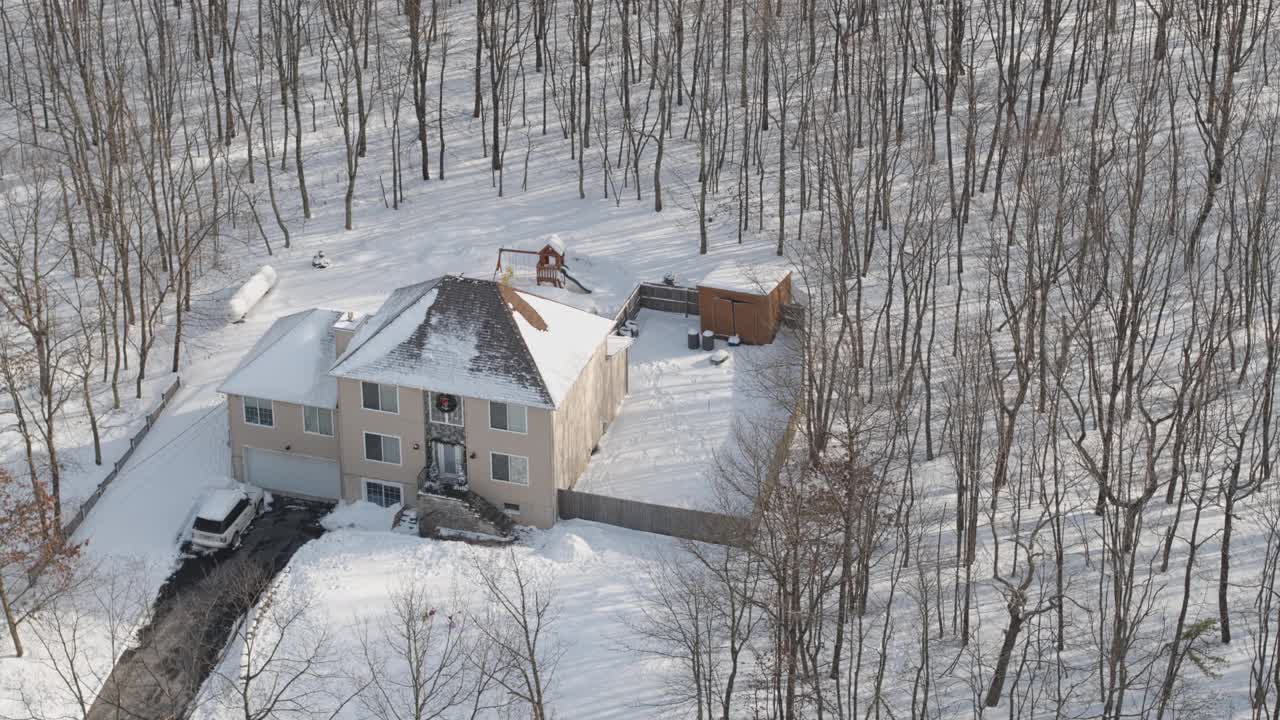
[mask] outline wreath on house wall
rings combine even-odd
[[[444,414],[450,414],[457,410],[459,406],[459,399],[456,395],[448,394],[436,394],[434,401],[436,410]]]

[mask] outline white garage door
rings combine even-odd
[[[340,473],[337,461],[245,447],[244,454],[247,482],[271,491],[287,495],[332,499],[340,499]]]

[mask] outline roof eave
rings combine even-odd
[[[427,392],[445,393],[471,399],[482,400],[489,402],[513,402],[508,399],[489,397],[463,392],[446,387],[436,386],[430,386],[426,383],[396,382],[396,386]],[[336,379],[343,379],[360,382],[381,382],[377,378],[371,375],[363,375],[356,373],[346,373],[338,374],[330,372],[330,375]],[[512,403],[527,407],[552,410],[559,410],[559,404],[553,399],[548,401]]]

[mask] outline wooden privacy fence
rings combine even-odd
[[[749,519],[703,511],[661,505],[571,490],[560,489],[558,493],[559,514],[562,519],[582,519],[630,529],[698,541],[721,544],[733,544],[745,529]]]
[[[803,330],[805,326],[805,307],[797,303],[786,303],[781,306],[781,317],[783,326],[793,330]]]
[[[644,282],[637,285],[615,317],[615,328],[636,316],[641,308],[645,308],[665,312],[693,315],[699,315],[699,303],[697,288],[670,286],[664,284]]]
[[[75,514],[63,526],[64,537],[70,537],[74,534],[131,457],[180,386],[180,377],[176,377],[172,383],[163,393],[159,404],[146,418],[145,424],[131,437],[129,446],[115,462],[113,467],[94,491],[81,505]]]
[[[564,489],[557,490],[559,515],[562,519],[582,519],[640,531],[717,544],[741,546],[746,542],[757,526],[790,456],[803,411],[803,403],[798,403],[793,409],[787,424],[775,443],[758,496],[755,500],[749,517],[682,508]]]

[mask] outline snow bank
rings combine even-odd
[[[276,271],[269,265],[263,265],[248,281],[241,286],[228,302],[228,318],[233,322],[241,320],[275,285],[278,279]]]
[[[663,704],[671,674],[643,653],[619,651],[621,641],[635,636],[632,629],[645,621],[646,599],[655,592],[648,567],[656,558],[676,552],[679,546],[675,539],[570,519],[549,530],[530,530],[526,542],[500,548],[427,540],[390,533],[334,531],[300,548],[276,581],[279,598],[307,598],[310,602],[303,626],[324,628],[336,666],[364,672],[361,632],[368,631],[373,642],[383,642],[384,619],[394,611],[392,596],[411,582],[424,590],[429,603],[446,615],[463,612],[484,613],[487,595],[475,573],[478,563],[500,565],[516,556],[531,576],[552,584],[556,619],[546,633],[548,647],[556,648],[557,662],[548,695],[557,715],[578,720],[658,720],[672,715]],[[356,672],[335,674],[322,680],[311,676],[298,679],[297,693],[331,692],[341,696],[355,689]],[[195,704],[192,720],[236,720],[235,704],[204,702]],[[245,651],[243,643],[233,638],[218,671],[233,678]],[[298,657],[310,635],[305,631],[287,637],[279,657]],[[367,720],[371,715],[361,702],[352,702],[336,714],[334,720]],[[404,677],[405,659],[389,654],[386,678]],[[207,698],[222,687],[217,672],[206,683],[202,696]],[[480,720],[496,720],[509,714],[495,707],[478,713]]]
[[[390,530],[400,506],[394,506],[386,508],[364,500],[339,504],[333,511],[320,520],[321,526],[330,531],[344,528],[349,528],[365,530]]]

